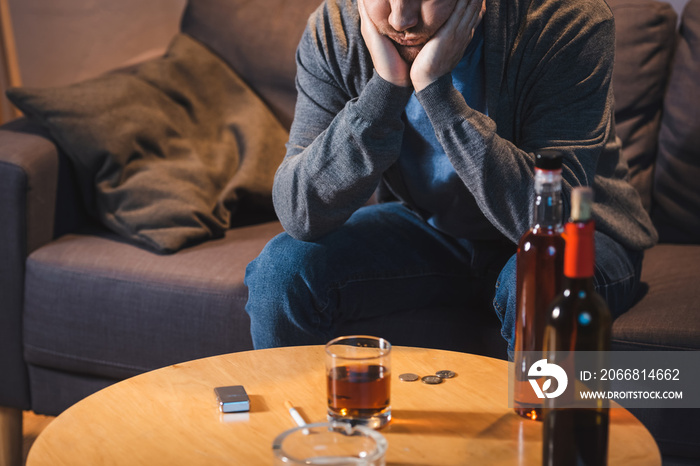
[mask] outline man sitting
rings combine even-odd
[[[611,82],[614,53],[614,25],[612,15],[604,0],[326,0],[311,16],[297,52],[297,104],[285,158],[276,175],[273,192],[275,208],[286,232],[273,239],[248,267],[245,280],[249,288],[248,310],[255,348],[325,343],[344,322],[412,309],[449,308],[459,313],[480,311],[469,307],[476,297],[487,295],[498,313],[510,352],[513,348],[515,317],[515,251],[518,238],[530,228],[535,152],[551,148],[563,154],[564,216],[568,216],[568,197],[573,186],[592,186],[596,194],[596,287],[616,317],[631,305],[639,279],[643,250],[653,245],[658,237],[634,189],[626,182],[627,168],[614,133]],[[380,184],[381,201],[391,197],[395,201],[365,205]]]

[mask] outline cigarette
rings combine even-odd
[[[293,406],[290,401],[285,401],[285,406],[288,410],[292,418],[296,423],[297,425],[301,427],[306,425],[307,424],[303,417],[301,415]]]

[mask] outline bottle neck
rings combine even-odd
[[[561,175],[561,170],[546,170],[535,168],[535,198],[532,223],[533,228],[550,229],[561,229],[562,221]]]
[[[595,245],[594,240],[595,224],[593,220],[589,220],[585,222],[568,222],[564,227],[564,237],[566,244],[564,258],[564,276],[570,279],[592,279],[594,274],[595,254]]]

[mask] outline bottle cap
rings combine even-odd
[[[547,170],[559,170],[562,168],[563,156],[560,151],[550,150],[540,150],[535,155],[535,167],[540,169]]]
[[[587,222],[591,217],[591,210],[593,202],[593,190],[589,187],[577,187],[572,189],[571,200],[571,213],[570,218],[572,222]]]

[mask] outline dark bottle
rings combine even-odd
[[[528,380],[528,368],[537,361],[533,354],[542,352],[546,313],[553,299],[561,290],[564,250],[565,244],[562,235],[562,220],[561,180],[562,154],[550,150],[536,154],[535,173],[535,196],[532,226],[521,238],[517,250],[516,326],[514,364],[515,370],[513,392],[513,400],[514,410],[521,416],[541,421],[542,402],[535,394]]]
[[[598,358],[599,367],[605,367],[603,359],[610,346],[612,318],[605,301],[595,290],[593,281],[595,257],[594,240],[595,225],[591,217],[593,194],[591,188],[575,188],[572,193],[572,204],[571,219],[565,226],[564,235],[566,242],[564,273],[564,291],[552,302],[545,331],[544,353],[549,362],[576,368],[576,354],[585,351],[589,359],[592,354]],[[544,412],[543,433],[543,465],[607,465],[609,415],[607,401],[599,400],[593,408],[555,408],[557,401],[548,399]],[[573,388],[569,399],[574,400]]]

